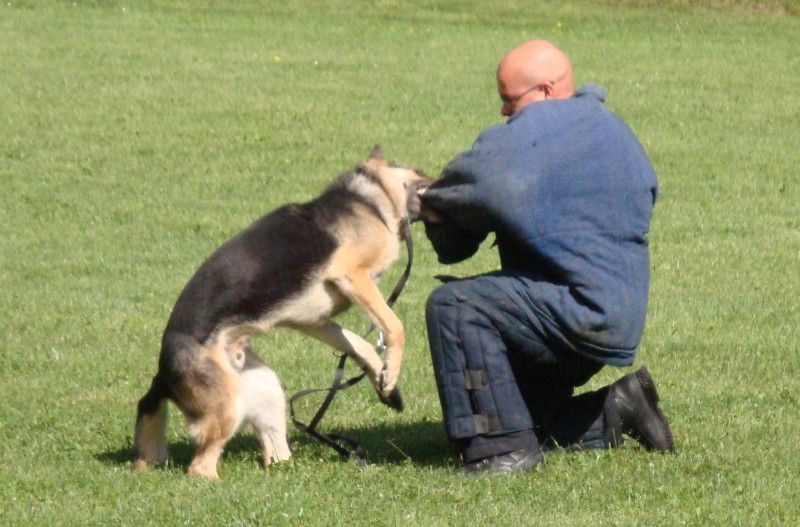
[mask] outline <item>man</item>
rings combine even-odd
[[[648,229],[658,189],[655,174],[642,147],[627,126],[604,106],[604,89],[590,85],[574,91],[572,67],[565,54],[549,42],[535,39],[507,53],[497,68],[498,89],[507,123],[484,129],[470,150],[459,155],[446,166],[439,180],[420,195],[425,230],[442,264],[456,263],[472,256],[490,232],[495,234],[502,270],[449,282],[436,289],[428,300],[426,314],[433,365],[448,437],[461,457],[466,474],[510,473],[533,469],[543,461],[542,450],[557,447],[581,449],[621,446],[625,432],[651,451],[673,451],[673,439],[650,375],[644,367],[597,391],[574,396],[574,388],[583,385],[605,365],[631,366],[644,328],[649,280]]]

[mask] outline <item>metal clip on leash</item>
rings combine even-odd
[[[349,460],[352,456],[360,463],[365,463],[364,453],[359,444],[353,439],[334,433],[321,433],[316,428],[338,392],[346,389],[356,384],[366,376],[364,372],[343,382],[345,364],[348,356],[344,352],[339,358],[333,382],[330,388],[315,388],[298,391],[289,399],[290,415],[292,422],[297,429],[308,434],[317,441],[327,445],[337,451],[344,460]],[[409,218],[405,218],[401,224],[402,233],[406,243],[408,257],[405,269],[387,300],[387,306],[392,307],[402,291],[409,277],[413,260],[413,245]],[[320,407],[308,425],[301,422],[296,418],[294,407],[294,401],[309,394],[328,391]],[[378,353],[382,355],[386,349],[384,335],[379,331],[375,346]],[[373,322],[362,338],[367,339],[376,326]]]

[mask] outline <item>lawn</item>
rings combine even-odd
[[[430,1],[226,2],[206,0],[11,1],[0,4],[0,442],[0,525],[370,525],[727,525],[798,525],[800,518],[800,167],[800,6],[797,1]],[[627,121],[649,153],[658,174],[661,192],[651,231],[652,279],[649,315],[636,366],[646,364],[654,375],[678,445],[674,456],[650,455],[631,441],[617,451],[548,454],[545,471],[508,478],[468,479],[458,475],[444,435],[428,353],[423,309],[437,274],[469,275],[497,267],[496,252],[488,242],[474,259],[450,268],[438,264],[419,224],[414,226],[416,250],[412,279],[395,307],[408,332],[402,383],[407,410],[396,415],[379,403],[366,382],[338,396],[322,426],[356,438],[366,451],[367,465],[342,461],[331,451],[290,430],[294,458],[263,473],[254,436],[244,432],[232,441],[219,466],[220,484],[185,477],[193,450],[183,419],[173,407],[169,430],[172,459],[164,469],[130,473],[135,406],[154,375],[161,332],[180,289],[211,250],[265,212],[286,202],[307,200],[381,144],[388,158],[437,174],[451,157],[468,147],[482,128],[502,121],[493,76],[498,59],[510,48],[533,37],[550,39],[571,55],[579,84],[593,82],[608,88],[607,105]],[[256,351],[278,372],[287,393],[329,383],[337,360],[327,348],[295,333],[279,330],[256,342]],[[585,387],[592,390],[631,370],[606,369]],[[364,317],[350,312],[340,319],[356,332],[366,328]],[[400,262],[381,282],[387,293],[403,269]],[[297,410],[308,420],[317,401],[306,401]]]

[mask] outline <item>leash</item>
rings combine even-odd
[[[348,437],[333,433],[323,433],[317,430],[318,425],[338,392],[345,390],[361,381],[366,376],[365,371],[343,382],[345,364],[349,355],[342,353],[339,358],[331,388],[314,388],[298,391],[289,399],[290,417],[295,427],[302,432],[306,433],[315,440],[334,449],[345,461],[353,457],[360,463],[365,463],[364,452],[356,441]],[[413,260],[413,245],[409,218],[405,217],[401,224],[401,231],[406,244],[408,257],[405,269],[387,300],[387,306],[392,307],[401,293],[409,277]],[[321,392],[327,392],[326,396],[311,421],[307,425],[297,420],[293,402],[310,394]],[[385,344],[383,340],[383,335],[380,331],[376,346],[381,355],[385,350]],[[373,322],[362,337],[366,340],[376,327]]]

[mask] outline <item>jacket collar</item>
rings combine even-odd
[[[593,99],[602,104],[605,102],[606,90],[601,86],[594,84],[587,84],[582,86],[567,100],[575,98],[582,98],[584,101]],[[513,121],[528,108],[543,104],[551,104],[560,101],[557,99],[550,99],[550,100],[535,102],[525,107],[508,118],[506,122],[507,124]]]
[[[603,87],[595,84],[588,84],[580,87],[572,96],[576,98],[585,97],[589,97],[597,99],[600,103],[605,103],[606,91]]]

